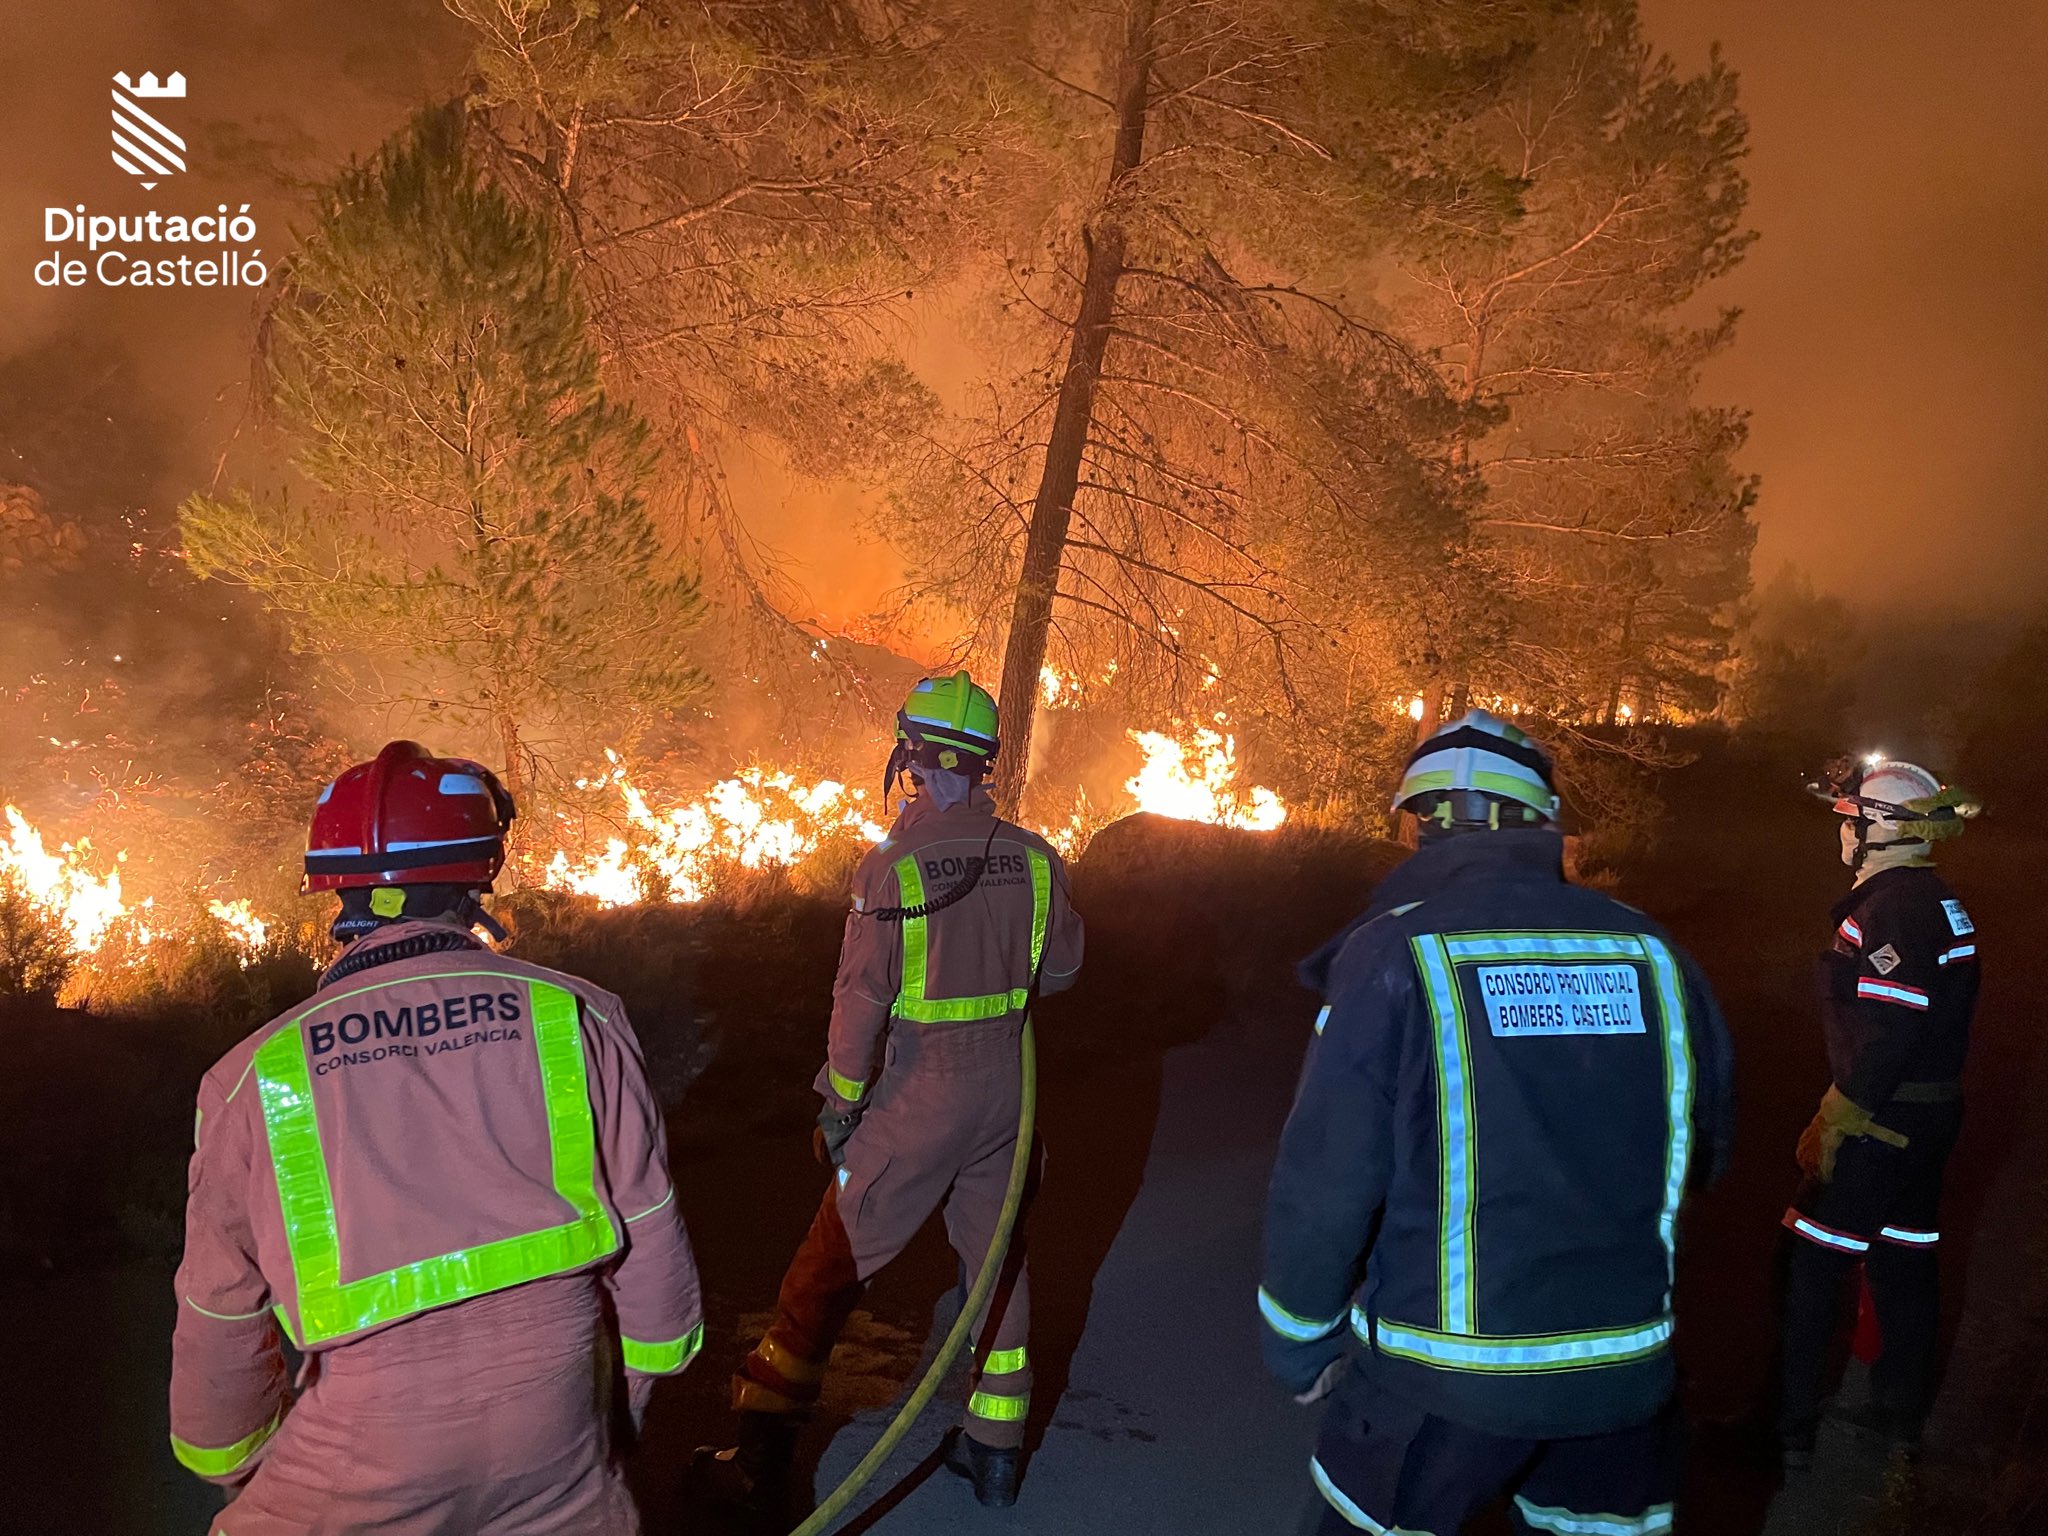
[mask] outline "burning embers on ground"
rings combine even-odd
[[[637,781],[614,753],[603,776],[578,785],[602,810],[581,823],[560,816],[549,840],[519,852],[519,882],[617,907],[644,902],[700,903],[756,872],[785,873],[829,885],[866,848],[884,839],[889,813],[877,794],[831,777],[809,778],[768,765],[750,765],[692,797],[674,796]],[[259,912],[247,895],[167,890],[161,903],[149,889],[156,872],[140,848],[104,849],[87,837],[52,842],[20,809],[7,804],[0,836],[0,888],[40,918],[73,966],[63,996],[75,1002],[163,946],[208,940],[228,947],[244,964],[312,932],[303,915]],[[1121,815],[1140,812],[1254,831],[1270,831],[1287,820],[1287,807],[1271,789],[1239,786],[1236,744],[1220,714],[1210,723],[1170,732],[1130,730],[1123,734],[1142,756],[1139,768],[1123,783],[1123,804],[1100,808],[1078,792],[1065,821],[1037,828],[1069,858],[1078,856],[1096,829]]]

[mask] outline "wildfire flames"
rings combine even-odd
[[[46,849],[42,836],[17,807],[5,806],[6,836],[0,843],[0,875],[12,880],[31,904],[64,930],[75,953],[90,954],[98,950],[116,924],[130,916],[118,869],[100,875],[92,871],[89,842],[62,843],[54,854]],[[127,862],[125,852],[115,855],[116,864]]]
[[[255,913],[249,900],[242,898],[231,901],[211,900],[206,909],[222,926],[230,941],[245,960],[252,959],[264,949],[270,937],[270,924]]]
[[[1274,791],[1260,786],[1238,791],[1235,739],[1220,727],[1225,723],[1219,715],[1217,728],[1197,727],[1186,742],[1159,731],[1134,731],[1126,733],[1145,755],[1144,765],[1124,786],[1140,810],[1169,817],[1253,831],[1272,831],[1284,823],[1288,814],[1284,802]]]
[[[636,783],[616,754],[608,754],[609,772],[578,787],[616,800],[615,828],[580,836],[565,817],[557,846],[527,861],[528,880],[546,889],[586,897],[607,908],[649,901],[700,903],[743,871],[800,870],[838,846],[857,851],[884,840],[883,813],[869,793],[828,777],[809,779],[769,766],[749,766],[692,798],[663,805],[660,794]],[[245,965],[271,948],[282,918],[257,911],[248,898],[194,898],[190,908],[160,909],[153,897],[132,898],[123,890],[130,852],[103,853],[85,836],[51,845],[21,810],[6,804],[0,838],[0,882],[11,887],[54,929],[73,958],[111,977],[168,943],[204,937],[212,924]],[[1128,804],[1099,808],[1082,792],[1064,823],[1039,829],[1065,856],[1077,858],[1094,832],[1115,816],[1132,810],[1246,830],[1269,831],[1285,823],[1288,808],[1270,788],[1239,788],[1235,741],[1221,715],[1213,723],[1175,734],[1130,729],[1123,734],[1142,754],[1142,764],[1122,785]]]
[[[656,897],[678,903],[703,901],[725,871],[795,867],[816,856],[829,840],[851,836],[870,844],[883,840],[887,830],[870,817],[866,793],[828,778],[804,785],[792,774],[754,766],[718,783],[699,798],[657,813],[613,753],[608,755],[614,767],[606,782],[616,787],[622,801],[628,835],[609,837],[602,851],[577,855],[559,848],[546,860],[541,881],[545,888],[587,896],[610,908]]]

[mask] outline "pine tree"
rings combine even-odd
[[[1053,141],[1080,147],[1048,160],[1049,206],[1034,249],[1019,249],[1006,266],[1015,333],[999,350],[988,418],[939,441],[893,513],[924,545],[923,591],[968,614],[978,645],[1002,645],[1003,758],[997,792],[1015,803],[1026,771],[1041,672],[1051,647],[1066,659],[1115,660],[1120,695],[1187,704],[1224,676],[1242,704],[1292,714],[1305,688],[1390,643],[1364,621],[1409,608],[1402,595],[1458,561],[1466,491],[1449,453],[1461,412],[1426,359],[1382,322],[1375,268],[1417,222],[1481,219],[1510,197],[1502,179],[1441,161],[1431,143],[1486,85],[1525,20],[1517,7],[1453,4],[1428,8],[1338,0],[1131,0],[1108,20],[1045,6],[1025,62],[1050,82],[1047,112],[1070,125]]]
[[[181,511],[186,551],[195,570],[251,589],[287,623],[296,648],[321,660],[325,678],[402,729],[434,725],[437,744],[452,732],[503,767],[513,788],[547,787],[690,699],[701,683],[684,650],[702,607],[694,583],[658,538],[643,501],[655,464],[645,423],[600,387],[598,353],[556,229],[512,198],[475,164],[465,112],[458,106],[432,110],[368,162],[348,168],[325,193],[266,324],[269,398],[299,482],[272,492],[193,497]]]
[[[821,676],[851,699],[872,681],[813,619],[813,604],[737,503],[726,465],[747,481],[860,494],[888,475],[908,434],[934,412],[932,395],[901,361],[902,322],[914,299],[955,276],[956,259],[992,193],[989,149],[1017,134],[1018,96],[990,61],[1007,56],[1011,8],[954,0],[844,4],[839,0],[711,0],[447,0],[477,38],[474,110],[503,177],[538,217],[554,220],[589,307],[607,378],[676,444],[659,499],[664,522],[687,543],[724,621],[707,637],[729,675],[772,682],[795,732],[830,714]]]
[[[1739,413],[1694,404],[1701,367],[1733,339],[1732,313],[1699,327],[1685,319],[1685,305],[1740,260],[1752,237],[1740,225],[1748,189],[1740,171],[1746,133],[1733,75],[1717,56],[1701,76],[1684,77],[1643,43],[1633,0],[1587,0],[1557,8],[1512,60],[1494,98],[1456,127],[1456,142],[1515,190],[1508,216],[1409,252],[1395,324],[1440,359],[1454,397],[1474,407],[1461,456],[1485,486],[1477,523],[1486,575],[1509,622],[1496,631],[1479,630],[1437,660],[1437,690],[1508,696],[1566,725],[1703,713],[1713,706],[1737,600],[1746,591],[1754,483],[1733,465],[1747,428]]]

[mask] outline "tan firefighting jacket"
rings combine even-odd
[[[620,1000],[586,982],[478,946],[380,964],[330,985],[243,1041],[207,1073],[200,1087],[174,1345],[170,1428],[178,1459],[200,1475],[227,1482],[245,1478],[278,1428],[287,1401],[278,1330],[310,1357],[347,1349],[415,1319],[549,1277],[582,1275],[608,1291],[628,1379],[641,1402],[650,1377],[681,1371],[702,1344],[699,1281],[668,1173],[662,1118]],[[387,946],[449,925],[414,923],[386,926],[351,947]],[[564,1315],[563,1327],[589,1329],[588,1319]]]
[[[924,800],[909,801],[886,840],[867,853],[857,869],[835,985],[827,1067],[818,1086],[844,1103],[859,1103],[867,1093],[885,1033],[892,1027],[926,1027],[985,1020],[1017,1020],[1024,1008],[1036,968],[1040,996],[1070,988],[1082,964],[1084,926],[1070,899],[1066,869],[1057,852],[1039,835],[996,818],[986,791],[978,788],[969,800],[945,811]],[[918,910],[952,890],[984,857],[988,862],[976,887],[960,901],[922,916]]]

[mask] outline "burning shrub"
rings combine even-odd
[[[648,901],[696,904],[716,892],[729,903],[746,904],[779,889],[842,890],[860,853],[887,834],[875,819],[867,792],[825,777],[808,782],[791,773],[753,764],[698,796],[660,810],[629,776],[617,754],[608,754],[613,769],[605,778],[578,788],[616,790],[623,806],[623,825],[605,839],[603,850],[572,854],[565,846],[548,855],[538,883],[549,889],[592,897],[605,907]]]
[[[71,973],[73,954],[69,936],[43,906],[38,903],[11,872],[0,872],[0,996],[54,999]]]

